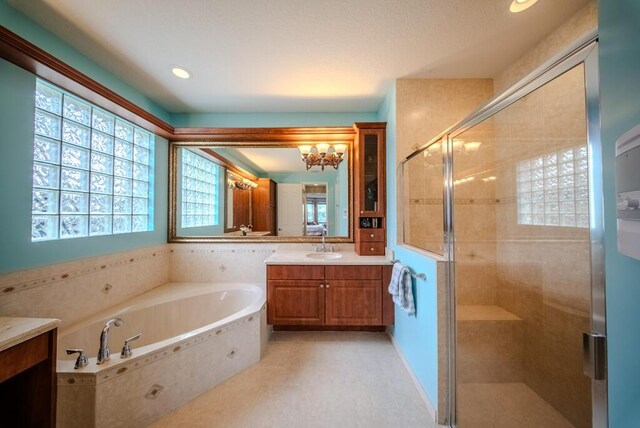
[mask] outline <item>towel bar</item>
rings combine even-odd
[[[426,281],[427,277],[426,278],[426,274],[422,273],[415,273],[410,267],[406,266],[412,278],[414,278],[424,280]],[[396,263],[396,262],[400,263],[400,260],[396,259],[391,260],[392,263]]]

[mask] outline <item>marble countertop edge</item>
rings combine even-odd
[[[32,318],[10,317],[0,317],[0,352],[33,338],[41,334],[54,329],[58,326],[60,320],[47,318]]]
[[[305,251],[284,251],[278,250],[265,260],[265,265],[371,265],[392,264],[391,259],[386,256],[361,256],[352,251],[337,251],[338,254],[342,254],[342,257],[335,259],[312,259],[305,256],[314,252]]]

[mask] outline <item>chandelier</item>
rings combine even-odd
[[[303,162],[305,162],[307,171],[314,166],[319,166],[323,172],[326,166],[331,166],[335,169],[338,169],[339,164],[342,162],[344,153],[347,148],[347,144],[342,143],[331,145],[327,143],[319,143],[314,146],[308,145],[300,145],[298,148],[300,151]]]
[[[248,179],[229,174],[229,178],[227,180],[227,187],[230,189],[236,188],[244,191],[253,189],[258,187],[258,184]]]

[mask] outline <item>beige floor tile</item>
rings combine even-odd
[[[436,427],[407,372],[386,335],[381,333],[353,332],[274,332],[267,351],[261,361],[154,423],[153,428],[171,427],[282,428],[431,428]]]
[[[511,428],[515,427],[528,428],[574,428],[572,424],[524,383],[463,383],[458,386],[458,424],[460,428]]]

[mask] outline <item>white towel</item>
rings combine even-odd
[[[388,289],[389,292],[392,296],[393,301],[405,311],[409,315],[415,315],[415,307],[412,288],[412,282],[410,273],[408,268],[397,261],[393,267],[391,278]]]

